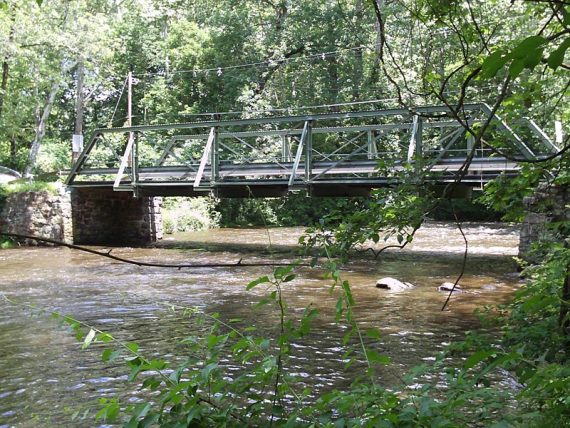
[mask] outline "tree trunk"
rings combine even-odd
[[[376,35],[375,48],[376,55],[374,61],[371,71],[369,84],[373,85],[377,84],[380,77],[379,69],[381,65],[380,63],[382,50],[381,45],[382,41],[382,37],[380,24],[376,18],[374,21],[374,26]],[[377,4],[379,9],[382,10],[384,6],[384,0],[370,0]]]
[[[354,62],[352,84],[352,101],[359,101],[361,94],[361,88],[363,73],[363,50],[359,48],[354,50]],[[363,0],[357,0],[355,8],[356,10],[356,24],[355,30],[358,35],[363,34],[362,22],[363,22],[364,9]]]
[[[8,58],[5,58],[2,64],[2,78],[0,86],[0,118],[2,115],[5,96],[7,89],[7,85],[9,73],[9,65],[7,59]]]
[[[46,123],[52,108],[55,101],[55,98],[60,89],[60,85],[59,81],[55,81],[52,85],[46,101],[42,110],[38,109],[37,113],[35,135],[34,139],[31,144],[27,165],[24,172],[24,177],[30,177],[36,163],[40,147],[46,132]]]
[[[0,118],[3,112],[4,102],[6,94],[9,75],[9,61],[8,63],[9,58],[7,53],[2,63],[2,79],[0,85]],[[15,17],[14,15],[12,18],[12,23],[9,34],[8,43],[8,47],[12,44],[14,40],[15,27],[14,23]]]

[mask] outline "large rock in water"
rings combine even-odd
[[[438,291],[443,291],[448,292],[453,290],[453,292],[462,292],[461,286],[459,284],[454,287],[454,283],[448,282],[444,282],[438,287]]]
[[[415,287],[414,285],[408,282],[402,282],[394,278],[388,277],[384,278],[378,279],[376,283],[376,287],[379,288],[387,289],[395,291],[400,291]]]

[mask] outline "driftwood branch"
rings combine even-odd
[[[123,258],[111,254],[112,250],[106,251],[100,251],[81,246],[70,244],[57,240],[36,236],[2,232],[0,230],[0,236],[5,236],[10,238],[36,240],[36,241],[48,243],[73,249],[104,257],[124,263],[147,267],[154,267],[180,269],[185,268],[191,269],[196,268],[205,268],[224,267],[228,268],[239,267],[276,266],[287,266],[292,263],[274,262],[243,263],[241,258],[235,263],[216,263],[194,264],[169,264],[145,262]],[[296,264],[296,266],[309,266],[309,264]]]

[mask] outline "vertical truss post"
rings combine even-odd
[[[375,159],[378,155],[378,147],[376,147],[376,140],[375,138],[374,131],[368,131],[367,133],[368,145],[368,159]]]
[[[220,158],[219,147],[219,142],[218,127],[213,127],[212,130],[213,134],[213,138],[211,152],[211,184],[216,183],[219,179]]]
[[[306,138],[305,143],[305,182],[307,183],[310,181],[312,168],[312,121],[310,120],[306,122],[307,126]]]
[[[416,136],[418,131],[418,116],[414,114],[411,130],[411,134],[407,157],[407,161],[410,162],[413,160],[414,155],[417,155],[417,140]]]
[[[291,153],[289,136],[283,135],[281,137],[281,158],[282,162],[289,162],[291,158]]]
[[[413,118],[416,122],[415,139],[415,154],[418,161],[420,161],[423,157],[423,123],[421,118],[417,115]]]
[[[467,139],[467,143],[466,154],[468,157],[469,155],[473,149],[474,142],[474,138],[471,134]]]
[[[367,132],[367,157],[369,160],[376,159],[378,153],[374,135],[372,130],[371,130]]]
[[[139,195],[138,186],[138,157],[139,153],[138,146],[138,133],[133,133],[133,147],[131,151],[131,182],[133,190],[133,196],[137,199]]]

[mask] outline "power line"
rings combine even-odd
[[[378,103],[384,103],[392,101],[398,101],[398,98],[388,98],[386,99],[378,99],[341,103],[325,104],[306,106],[268,109],[256,110],[234,111],[217,112],[197,113],[179,113],[179,115],[184,117],[197,116],[234,115],[248,113],[258,113],[285,112],[316,109],[323,108],[327,108],[342,107]]]
[[[288,63],[307,60],[320,57],[324,60],[328,57],[334,57],[339,55],[342,53],[364,49],[371,50],[381,45],[377,43],[369,45],[364,45],[332,51],[316,53],[299,57],[282,57],[282,58],[234,65],[221,66],[199,69],[177,70],[168,72],[144,73],[132,75],[138,77],[157,76],[161,76],[192,73],[196,74],[214,72],[221,74],[226,70],[246,68],[263,65],[266,65]]]

